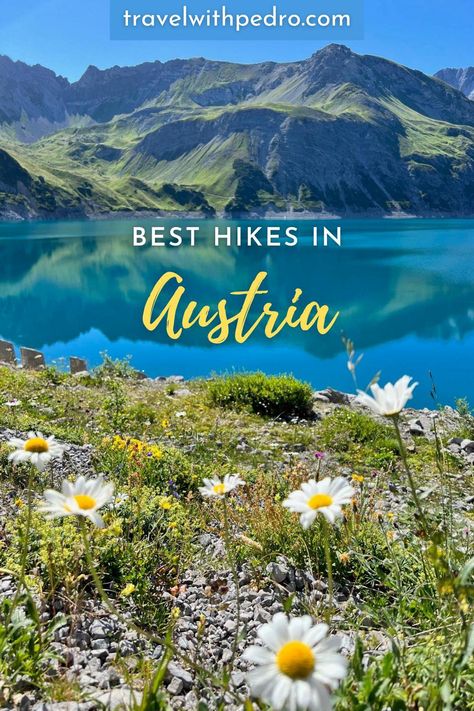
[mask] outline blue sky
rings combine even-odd
[[[267,60],[290,61],[307,57],[328,42],[268,41],[253,42],[237,41],[226,42],[208,41],[185,42],[129,41],[113,41],[109,39],[109,0],[0,0],[0,53],[31,64],[40,63],[73,80],[77,79],[90,63],[102,68],[116,64],[123,65],[158,59],[163,61],[179,57],[204,56],[208,58],[250,62]],[[362,53],[377,54],[429,73],[448,66],[474,66],[473,36],[474,32],[474,0],[365,0],[365,39],[347,43],[353,50]],[[307,7],[323,9],[324,3],[312,0]],[[159,12],[159,0],[155,0]]]

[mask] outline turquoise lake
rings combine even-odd
[[[103,350],[115,357],[132,356],[132,365],[151,376],[181,374],[187,377],[206,376],[212,372],[261,369],[269,373],[291,372],[319,389],[330,386],[347,391],[354,390],[340,333],[350,337],[364,356],[358,368],[358,382],[364,388],[377,371],[382,370],[382,383],[407,373],[420,382],[413,403],[417,406],[433,406],[431,372],[439,402],[452,405],[458,397],[466,397],[474,404],[473,356],[474,352],[474,220],[381,220],[326,222],[330,230],[342,225],[343,247],[312,248],[309,237],[314,222],[291,222],[309,238],[296,248],[215,248],[212,239],[213,222],[198,222],[202,235],[196,248],[132,248],[132,224],[148,224],[138,218],[134,220],[1,224],[0,301],[0,336],[19,345],[42,349],[50,363],[72,355],[85,357],[91,366],[100,362]],[[184,333],[179,341],[170,341],[162,327],[151,333],[141,324],[144,302],[159,276],[170,269],[183,276],[187,297],[212,306],[234,290],[246,290],[258,271],[267,271],[268,296],[256,299],[256,316],[268,299],[284,314],[297,286],[303,290],[302,302],[316,300],[341,314],[329,335],[287,329],[270,341],[259,330],[242,346],[230,340],[221,345],[210,345],[203,330],[196,327]],[[269,220],[269,224],[290,224]]]

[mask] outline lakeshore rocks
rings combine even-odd
[[[349,405],[351,401],[355,396],[329,388],[319,391],[315,391],[313,394],[314,400],[319,402],[335,404],[342,405]]]
[[[454,437],[449,440],[446,449],[450,453],[465,459],[469,465],[474,465],[474,440],[468,439],[464,439],[460,437]]]

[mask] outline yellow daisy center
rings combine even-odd
[[[310,508],[316,510],[320,508],[329,506],[333,503],[333,499],[329,494],[319,493],[314,495],[309,499],[307,503]]]
[[[215,485],[214,485],[212,490],[215,494],[222,495],[225,493],[225,486],[223,483],[219,483]]]
[[[289,642],[282,646],[276,656],[276,663],[280,672],[294,680],[302,680],[307,678],[314,669],[315,663],[315,656],[312,650],[306,643],[296,640]]]
[[[97,502],[94,498],[86,494],[78,494],[73,497],[80,509],[84,510],[88,510],[92,509],[96,506]]]
[[[39,437],[34,437],[26,441],[24,445],[24,450],[28,452],[35,453],[44,453],[49,451],[49,445],[47,441],[43,438]]]

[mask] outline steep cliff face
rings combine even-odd
[[[446,83],[457,89],[467,96],[469,99],[474,100],[474,67],[470,67],[466,68],[449,68],[438,71],[435,76]]]
[[[446,82],[377,57],[357,55],[341,45],[330,45],[306,60],[288,64],[241,65],[197,59],[147,63],[138,66],[101,70],[91,66],[79,81],[72,84],[40,67],[31,67],[5,59],[0,60],[0,89],[7,99],[1,103],[0,144],[36,184],[47,185],[49,212],[55,195],[58,210],[80,210],[89,214],[119,210],[171,210],[180,205],[205,211],[261,212],[268,210],[330,211],[340,214],[384,214],[393,212],[469,215],[474,211],[474,103]],[[54,125],[71,125],[27,146],[11,142],[11,129],[21,122],[38,128],[42,120],[48,135]],[[42,210],[41,197],[22,196],[34,213]],[[12,203],[13,190],[3,190],[3,203]]]
[[[18,61],[14,62],[6,56],[0,56],[0,124],[13,125],[15,137],[19,140],[27,142],[44,135],[51,133],[68,124],[67,110],[64,98],[64,94],[69,84],[66,79],[57,76],[51,71],[39,65],[30,66]]]
[[[66,109],[64,99],[64,93],[68,85],[67,80],[57,76],[51,71],[39,65],[29,66],[21,62],[14,62],[7,57],[0,55],[0,122],[10,122],[19,121],[24,116],[34,119],[43,118],[51,122],[63,122],[66,116]]]

